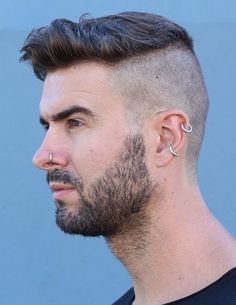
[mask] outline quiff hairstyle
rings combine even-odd
[[[22,54],[21,61],[27,61],[31,63],[35,74],[40,80],[45,80],[48,73],[83,62],[97,62],[111,67],[111,78],[117,89],[123,95],[129,115],[134,123],[140,122],[141,118],[159,111],[174,108],[184,111],[188,116],[193,127],[193,132],[189,138],[187,158],[192,169],[196,168],[198,156],[204,133],[205,124],[208,108],[208,98],[206,89],[199,64],[194,52],[192,40],[184,28],[161,16],[149,13],[133,12],[124,12],[119,14],[96,18],[82,16],[78,23],[63,19],[56,19],[48,26],[32,30],[21,49]]]

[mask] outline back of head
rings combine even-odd
[[[101,63],[110,67],[113,72],[113,80],[117,82],[117,88],[124,96],[127,102],[127,108],[134,118],[141,117],[156,112],[161,109],[166,109],[174,107],[184,111],[189,117],[194,131],[188,144],[188,162],[195,167],[203,137],[206,117],[208,108],[208,97],[199,65],[193,50],[192,40],[183,28],[163,17],[154,14],[134,12],[125,12],[119,14],[98,18],[86,18],[82,16],[78,24],[64,19],[56,19],[48,26],[33,30],[27,38],[22,49],[22,54],[21,60],[30,62],[38,79],[44,80],[48,73],[53,71],[86,61]]]

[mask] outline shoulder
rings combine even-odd
[[[210,305],[214,304],[223,305],[231,305],[235,304],[236,298],[236,268],[233,268],[216,281],[208,286],[197,292],[191,295],[179,300],[167,304],[185,305],[184,304],[192,305],[199,304]]]

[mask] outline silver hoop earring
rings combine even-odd
[[[184,127],[183,122],[181,125],[182,130],[186,132],[187,133],[191,133],[193,128],[192,127],[190,123],[189,124],[188,129]]]
[[[170,144],[169,146],[169,150],[172,155],[176,157],[180,155],[180,154],[175,152],[173,149],[173,144]]]
[[[51,152],[49,152],[49,163],[53,163],[53,153]]]

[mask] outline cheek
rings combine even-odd
[[[110,165],[114,160],[121,149],[123,141],[120,137],[115,137],[102,138],[96,138],[96,140],[91,141],[87,138],[84,143],[81,141],[72,147],[71,152],[72,169],[78,176],[82,178],[85,183],[87,179],[90,181],[94,178],[104,174],[104,172]]]

